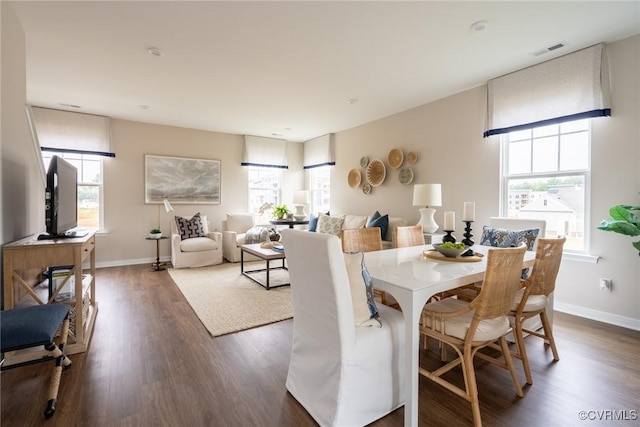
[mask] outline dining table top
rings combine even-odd
[[[488,251],[497,248],[488,246],[474,245],[471,249],[480,256],[474,257],[474,261],[460,262],[461,258],[454,260],[428,258],[424,252],[432,249],[432,245],[408,247],[391,249],[365,253],[365,263],[371,277],[376,281],[382,281],[413,292],[430,289],[435,293],[482,280],[486,269]],[[524,257],[523,267],[531,267],[535,258],[535,253],[527,250]]]

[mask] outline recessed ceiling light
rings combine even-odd
[[[147,52],[151,55],[159,57],[164,55],[164,51],[162,49],[155,47],[151,47],[147,49]]]
[[[480,32],[486,29],[488,25],[488,22],[484,20],[480,20],[471,24],[470,29],[474,32]]]
[[[139,105],[140,108],[144,110],[146,110],[150,109],[150,106],[146,105]]]
[[[358,99],[356,98],[351,98],[346,101],[350,104],[354,104],[358,102]]]

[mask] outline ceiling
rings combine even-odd
[[[10,3],[25,32],[27,53],[27,101],[34,105],[110,116],[115,118],[238,134],[247,134],[301,141],[364,124],[484,84],[487,80],[600,42],[612,42],[640,33],[640,2],[514,1],[489,2],[315,1],[254,2],[182,1],[44,1],[19,1]],[[566,46],[539,56],[532,54],[559,43]],[[487,21],[484,31],[473,31],[471,25],[478,21]],[[163,51],[160,57],[147,52],[152,46]]]

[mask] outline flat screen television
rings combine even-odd
[[[46,234],[42,234],[37,238],[42,239],[51,239],[69,237],[77,237],[78,235],[71,230],[77,226],[77,168],[70,163],[57,156],[53,156],[50,162],[46,178],[47,185],[45,192],[45,214]]]

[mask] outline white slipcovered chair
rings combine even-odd
[[[340,241],[335,235],[286,229],[281,232],[289,270],[294,309],[292,350],[286,384],[287,389],[321,426],[361,426],[369,424],[403,405],[404,401],[404,320],[401,312],[383,305],[377,307],[382,326],[368,326],[357,320],[362,318],[363,300],[367,311],[367,297],[361,267],[362,254],[343,254]],[[368,310],[364,318],[370,321]]]
[[[179,268],[200,267],[220,264],[223,262],[222,239],[222,232],[209,232],[209,225],[206,216],[199,216],[202,224],[203,237],[193,237],[182,239],[175,219],[171,223],[171,261],[174,268]]]
[[[240,246],[245,244],[247,231],[254,226],[254,219],[252,214],[246,213],[227,213],[226,220],[222,220],[223,257],[229,262],[241,262]],[[245,261],[259,259],[251,255],[245,253],[244,257]]]

